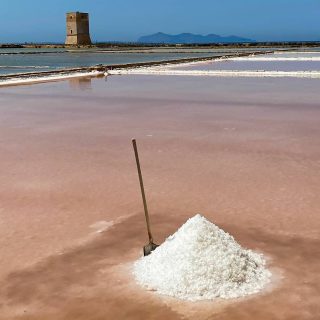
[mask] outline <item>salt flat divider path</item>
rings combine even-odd
[[[144,68],[142,69],[112,70],[108,71],[108,75],[163,75],[186,76],[200,76],[223,77],[284,77],[307,78],[320,78],[320,71],[276,71],[254,70],[250,71],[234,70],[172,70],[168,69],[148,68]]]
[[[115,70],[129,70],[137,68],[141,68],[161,66],[171,66],[181,64],[200,62],[207,62],[222,59],[241,57],[245,57],[255,55],[270,54],[275,52],[273,51],[250,51],[252,52],[227,54],[223,55],[202,57],[188,58],[147,62],[125,64],[113,65],[100,65],[89,67],[68,68],[56,70],[35,72],[30,72],[14,74],[0,75],[0,87],[24,84],[44,82],[61,80],[80,77],[83,76],[98,76],[111,74]]]
[[[0,88],[3,87],[13,86],[20,85],[36,84],[37,83],[52,82],[71,79],[76,78],[84,78],[93,77],[104,76],[104,72],[98,71],[92,71],[88,72],[82,72],[58,75],[59,74],[55,74],[46,76],[38,77],[20,78],[16,78],[8,79],[7,81],[0,83]]]

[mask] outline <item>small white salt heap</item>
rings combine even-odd
[[[138,283],[147,288],[156,291],[161,294],[192,301],[219,298],[235,298],[259,292],[269,281],[271,274],[265,267],[265,261],[262,255],[243,248],[237,243],[233,237],[200,215],[196,215],[185,223],[179,230],[148,256],[140,259],[134,263],[134,274]]]

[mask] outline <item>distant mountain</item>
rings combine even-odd
[[[156,43],[161,44],[159,43],[174,44],[198,44],[221,43],[232,43],[255,42],[255,40],[240,37],[231,35],[225,37],[214,34],[202,35],[193,34],[189,33],[183,33],[176,35],[171,35],[160,32],[155,34],[140,37],[138,40],[139,43]]]

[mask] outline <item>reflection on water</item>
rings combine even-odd
[[[69,84],[71,89],[79,91],[85,91],[92,90],[92,78],[90,77],[81,77],[77,78],[73,78],[69,80]]]

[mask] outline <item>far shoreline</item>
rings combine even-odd
[[[268,48],[278,47],[283,48],[291,48],[312,47],[320,47],[320,41],[280,41],[250,42],[226,43],[203,43],[199,44],[195,43],[191,44],[181,43],[174,44],[168,43],[152,43],[130,42],[97,42],[90,45],[67,45],[63,43],[6,43],[0,44],[0,49],[21,48],[21,49],[36,48],[34,49],[43,48],[64,48],[69,49],[82,48],[80,49],[89,48],[117,48],[121,49],[128,48],[126,49],[145,48],[202,48],[255,48],[259,47]]]

